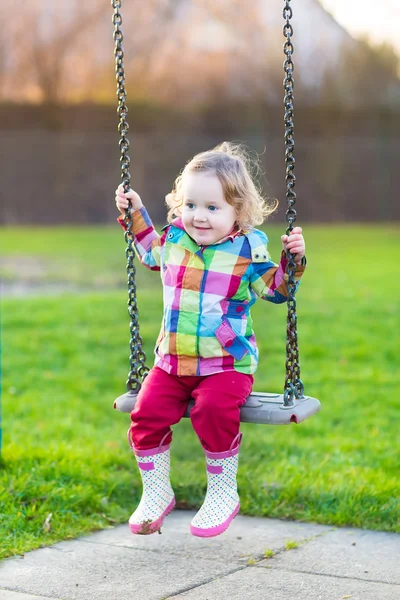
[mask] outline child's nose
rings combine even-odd
[[[196,209],[194,217],[196,221],[202,221],[206,220],[206,215],[204,210],[200,208],[201,209]]]

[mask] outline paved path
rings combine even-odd
[[[236,518],[228,531],[221,536],[209,540],[192,537],[188,528],[193,512],[176,510],[165,520],[162,535],[133,536],[126,525],[32,552],[0,563],[0,600],[204,600],[400,600],[400,535],[352,529],[337,529],[332,527],[241,516]],[[274,553],[272,558],[264,558],[267,549]]]

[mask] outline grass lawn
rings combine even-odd
[[[140,497],[140,478],[125,436],[130,417],[112,411],[112,399],[123,392],[128,366],[128,326],[124,280],[124,244],[117,227],[100,228],[0,229],[2,271],[8,282],[18,278],[37,283],[36,294],[2,298],[3,408],[3,461],[0,471],[0,558],[126,521]],[[399,415],[400,280],[397,276],[400,240],[394,227],[337,226],[305,227],[309,266],[298,296],[299,332],[303,379],[308,394],[318,397],[324,406],[322,412],[299,426],[277,427],[243,424],[244,441],[240,458],[239,481],[242,513],[400,532]],[[285,307],[258,301],[254,313],[261,355],[255,390],[281,391],[284,379]],[[180,507],[199,507],[204,495],[206,482],[203,454],[187,419],[176,426],[172,455],[172,480]],[[141,331],[150,364],[161,317],[161,288],[157,275],[139,267],[138,278]],[[44,283],[68,280],[97,290],[46,296]],[[268,229],[273,257],[278,257],[280,229],[273,225]]]

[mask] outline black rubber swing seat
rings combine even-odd
[[[240,418],[241,422],[249,423],[279,425],[287,425],[291,423],[297,424],[302,422],[319,411],[321,407],[319,400],[309,396],[299,399],[295,399],[292,406],[285,406],[283,394],[253,392],[247,399],[245,403],[240,410]],[[114,408],[119,411],[125,413],[130,413],[133,409],[135,405],[137,396],[134,392],[127,392],[116,399],[114,403]],[[184,417],[189,417],[191,409],[194,405],[194,400],[189,401]]]

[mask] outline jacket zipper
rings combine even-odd
[[[202,307],[203,285],[204,280],[206,272],[204,259],[203,257],[204,268],[202,277],[200,285],[200,289],[199,293],[200,295],[199,318],[199,322],[201,318]],[[201,358],[199,355],[200,351],[199,346],[199,335],[197,335],[196,338],[196,352],[198,356],[197,363],[197,374],[199,377],[200,373],[200,366]],[[203,254],[205,247],[204,245],[199,247],[200,249],[200,253]]]

